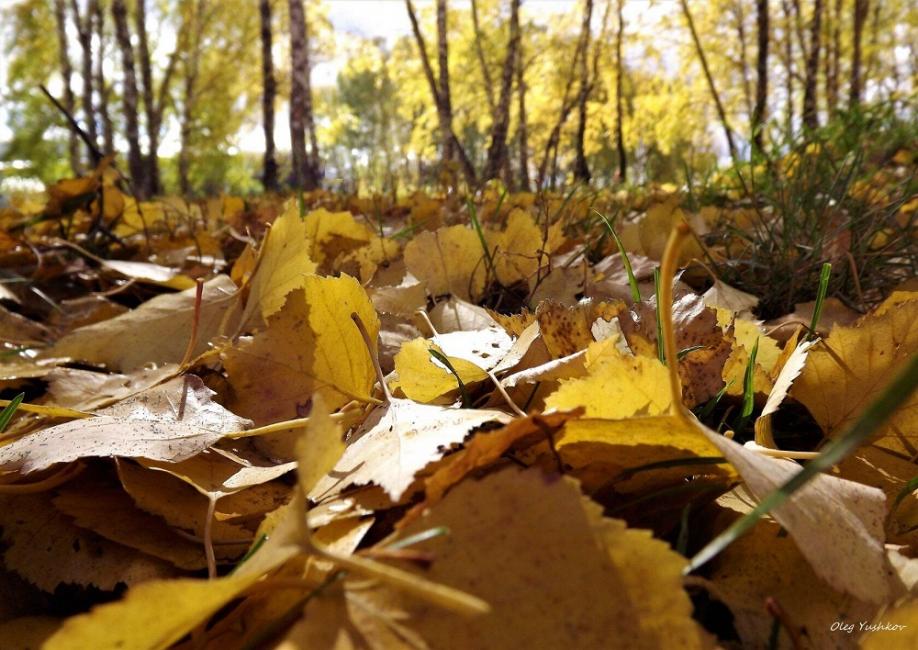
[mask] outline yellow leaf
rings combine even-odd
[[[627,357],[605,342],[591,345],[590,350],[599,350],[603,345],[603,353],[594,360],[590,360],[588,351],[587,376],[561,381],[560,387],[545,399],[546,409],[559,410],[569,410],[580,406],[584,407],[586,417],[616,419],[640,415],[658,415],[669,410],[671,403],[667,370],[658,360],[642,356]]]
[[[526,281],[535,274],[541,261],[543,265],[547,264],[549,252],[546,241],[543,247],[543,231],[534,221],[528,212],[520,209],[513,209],[509,215],[505,229],[493,239],[497,249],[495,257],[495,271],[498,281],[505,286],[509,286],[517,282]],[[544,254],[540,261],[539,251],[545,248]]]
[[[348,252],[362,246],[371,240],[374,234],[366,225],[357,222],[350,212],[337,212],[333,213],[322,208],[310,212],[305,215],[303,222],[306,235],[310,242],[310,256],[320,265],[328,261],[334,260],[339,254]],[[285,215],[292,213],[296,216],[296,203],[292,201],[288,205]]]
[[[333,421],[321,395],[315,395],[307,427],[297,442],[296,448],[298,464],[298,480],[304,494],[308,494],[324,476],[330,472],[341,457],[345,449],[340,425]]]
[[[73,519],[78,526],[88,529],[105,538],[169,562],[180,568],[191,570],[201,570],[207,567],[203,545],[182,537],[161,518],[143,511],[135,505],[130,496],[115,486],[74,481],[61,488],[53,501],[56,508]]]
[[[569,356],[593,343],[592,326],[598,318],[609,321],[620,313],[626,307],[622,301],[602,302],[586,302],[568,307],[552,301],[545,301],[538,306],[536,313],[541,335],[549,352],[555,359]],[[526,316],[525,312],[521,316],[525,323]]]
[[[859,416],[884,388],[888,382],[918,349],[918,293],[895,292],[874,313],[864,316],[852,327],[835,326],[824,342],[813,347],[803,371],[792,389],[791,395],[804,404],[826,433],[831,436],[837,435]],[[896,435],[913,436],[918,429],[918,393],[916,393],[892,415],[875,438],[886,438],[882,444],[901,445],[891,438]]]
[[[356,312],[369,334],[371,343],[375,346],[379,329],[379,319],[363,288],[350,276],[335,278],[308,276],[304,281],[304,289],[292,292],[280,312],[269,318],[267,330],[256,333],[252,340],[225,350],[223,359],[235,396],[231,408],[252,418],[258,425],[302,417],[312,394],[320,390],[329,409],[335,409],[351,399],[368,401],[376,377],[369,352],[351,315]]]
[[[167,563],[111,541],[77,526],[55,508],[49,494],[45,493],[34,494],[0,495],[0,527],[5,550],[3,559],[6,569],[15,572],[45,592],[52,593],[62,584],[93,586],[103,590],[114,590],[119,583],[132,585],[153,579],[174,577],[179,572]]]
[[[206,620],[224,605],[257,580],[259,575],[245,577],[231,576],[210,581],[190,579],[148,582],[131,589],[123,600],[97,607],[88,613],[67,620],[43,647],[47,650],[84,650],[88,648],[140,648],[155,650],[168,648],[201,622]]]
[[[443,351],[427,339],[418,338],[404,344],[394,358],[395,369],[398,374],[398,382],[393,387],[398,386],[409,399],[420,402],[429,403],[446,394],[458,389],[458,384],[455,376],[431,356],[430,350]],[[456,357],[447,357],[463,383],[467,384],[487,379],[487,373],[472,362]]]
[[[884,612],[879,619],[871,623],[866,623],[863,628],[867,633],[861,640],[861,650],[912,650],[918,646],[918,600],[912,599],[906,599],[897,606]]]
[[[212,580],[181,579],[166,581],[150,581],[129,590],[122,600],[95,607],[90,612],[68,619],[42,648],[49,650],[84,650],[88,648],[140,648],[155,650],[168,648],[265,575],[302,551],[302,536],[305,522],[302,499],[295,499],[283,511],[282,519],[264,544],[231,575]]]
[[[608,462],[618,464],[622,461],[617,455],[622,446],[644,446],[667,447],[683,450],[697,456],[719,456],[720,452],[694,427],[687,425],[683,419],[667,415],[651,417],[636,417],[624,419],[578,419],[566,423],[556,444],[564,459],[576,468],[595,462]],[[648,462],[663,461],[665,454],[657,452],[648,453]],[[674,456],[671,452],[668,458],[685,457],[684,452]]]
[[[334,268],[347,272],[351,272],[353,266],[363,283],[369,282],[373,277],[379,266],[397,258],[401,248],[397,241],[374,235],[366,244],[339,257]]]
[[[408,270],[426,285],[429,294],[436,295],[450,294],[468,300],[478,298],[483,292],[486,274],[486,269],[481,242],[473,230],[462,225],[455,225],[432,232],[424,232],[414,237],[405,247],[404,257]]]
[[[433,648],[599,648],[619,644],[638,649],[710,647],[705,634],[691,618],[692,605],[682,587],[683,558],[645,531],[627,529],[623,521],[603,518],[600,506],[583,497],[575,480],[544,477],[538,469],[505,468],[480,480],[462,482],[424,518],[401,531],[402,537],[443,525],[451,532],[416,545],[436,558],[424,577],[477,595],[492,605],[492,611],[470,622],[415,600],[402,602],[411,619],[407,626],[419,633]]]
[[[315,272],[316,264],[310,259],[306,225],[298,216],[295,201],[290,200],[286,210],[274,222],[260,250],[254,273],[250,281],[250,290],[242,320],[244,324],[256,323],[276,313],[283,307],[287,294],[296,289],[304,286],[306,276]]]

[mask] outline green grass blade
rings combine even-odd
[[[901,503],[906,497],[917,489],[918,489],[918,475],[909,481],[908,482],[897,495],[890,509],[889,516],[891,517],[896,511]]]
[[[693,456],[691,457],[670,459],[662,461],[657,461],[624,470],[615,478],[616,482],[628,479],[641,472],[652,471],[659,469],[666,469],[685,466],[708,465],[715,465],[728,463],[725,457],[718,456]]]
[[[759,339],[757,338],[751,351],[745,372],[744,379],[743,407],[742,412],[742,417],[749,417],[752,413],[754,406],[754,371],[759,343]]]
[[[0,413],[0,434],[5,430],[14,414],[25,397],[25,393],[20,393],[13,398],[10,402]]]
[[[827,262],[822,265],[820,276],[820,280],[815,303],[814,311],[808,336],[815,336],[816,328],[819,322],[827,293],[829,281],[831,276],[832,265]]]
[[[710,542],[693,557],[683,572],[689,573],[701,567],[755,525],[759,519],[781,505],[816,476],[844,460],[862,444],[902,405],[907,401],[918,385],[918,354],[914,354],[879,396],[841,436],[831,441],[819,456],[812,460],[796,474],[775,490],[764,497],[758,506],[741,518]]]
[[[306,214],[306,209],[305,198],[304,194],[301,190],[298,194],[297,199],[298,211],[300,219],[304,221]]]
[[[494,271],[494,262],[491,252],[488,247],[482,227],[477,216],[477,211],[471,199],[467,199],[467,206],[472,224],[476,232],[483,250],[489,277],[493,277]]]
[[[732,378],[730,381],[723,386],[713,398],[709,400],[698,414],[697,416],[702,422],[711,415],[719,402],[730,386],[735,382]]]
[[[606,226],[610,233],[619,251],[627,275],[632,298],[634,302],[640,302],[641,298],[638,285],[630,260],[624,247],[620,239],[607,218],[597,210],[593,209],[593,212],[597,214]]]
[[[429,354],[438,361],[443,364],[456,379],[460,393],[463,408],[469,408],[471,405],[471,401],[466,387],[446,355],[435,349],[430,349]]]
[[[706,346],[702,345],[695,345],[683,349],[678,351],[677,356],[679,360],[683,359],[689,354],[693,352],[698,350],[705,349]]]

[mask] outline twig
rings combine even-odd
[[[44,94],[63,115],[71,128],[78,135],[88,148],[93,159],[93,166],[97,166],[104,156],[80,126],[73,116],[67,110],[48,90],[42,83],[38,86]]]

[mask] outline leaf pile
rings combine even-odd
[[[819,475],[752,530],[688,576],[689,559],[795,473],[830,440],[843,435],[918,349],[918,293],[904,286],[864,314],[825,314],[817,337],[799,317],[766,326],[752,315],[759,298],[707,278],[691,260],[705,252],[693,239],[678,258],[665,244],[673,227],[704,229],[704,219],[664,202],[637,205],[616,226],[628,260],[580,200],[484,192],[475,206],[418,196],[375,215],[359,200],[319,192],[292,200],[133,201],[103,168],[91,178],[61,182],[40,213],[3,212],[0,379],[4,395],[25,394],[0,440],[0,510],[4,647],[90,648],[357,647],[382,648],[563,648],[864,647],[915,642],[918,500],[915,493],[918,399],[912,396],[833,472]],[[686,270],[652,280],[662,257],[666,270],[679,260]],[[867,630],[871,622],[910,625],[905,631]],[[836,631],[838,621],[855,624],[853,635]]]

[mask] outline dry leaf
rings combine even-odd
[[[75,330],[61,339],[42,356],[64,356],[91,363],[106,365],[109,369],[120,372],[132,371],[150,364],[178,363],[182,361],[191,336],[194,313],[195,289],[191,289],[178,293],[158,296],[144,303],[136,309],[120,316]],[[207,349],[209,341],[217,335],[231,330],[238,315],[235,297],[236,286],[228,276],[220,275],[204,284],[201,304],[197,343],[193,350],[193,354],[200,354]]]
[[[394,502],[398,501],[413,482],[416,473],[448,452],[451,446],[462,442],[472,429],[489,422],[507,423],[511,418],[498,410],[452,409],[415,403],[408,400],[393,399],[390,403],[375,409],[356,433],[332,472],[318,483],[309,495],[311,499],[318,500],[339,492],[349,486],[373,483],[382,487]]]
[[[0,468],[28,473],[46,468],[56,463],[67,462],[87,457],[142,457],[155,460],[178,461],[191,457],[219,441],[225,434],[243,430],[251,425],[250,421],[237,417],[212,400],[213,393],[195,376],[187,375],[140,393],[98,412],[98,416],[74,421],[40,430],[17,439],[0,448]],[[184,402],[184,418],[178,419],[180,406]]]
[[[446,526],[450,533],[419,544],[418,548],[432,553],[435,560],[424,576],[480,596],[492,605],[493,611],[472,622],[415,601],[402,600],[411,619],[405,623],[434,647],[514,648],[531,647],[558,648],[606,647],[613,639],[627,639],[628,648],[710,648],[705,634],[691,618],[691,603],[681,588],[681,570],[686,560],[644,531],[628,530],[622,521],[602,518],[600,507],[582,497],[575,481],[544,476],[536,469],[506,468],[482,480],[462,482],[423,519],[402,530],[402,537],[436,526]]]
[[[310,276],[305,279],[305,289],[291,292],[282,310],[269,319],[268,327],[248,341],[223,351],[223,359],[234,394],[229,407],[261,424],[302,417],[308,413],[309,401],[314,392],[321,392],[330,408],[336,408],[353,398],[368,402],[375,377],[370,355],[350,314],[357,313],[375,346],[379,325],[379,319],[363,288],[352,277],[328,278]]]

